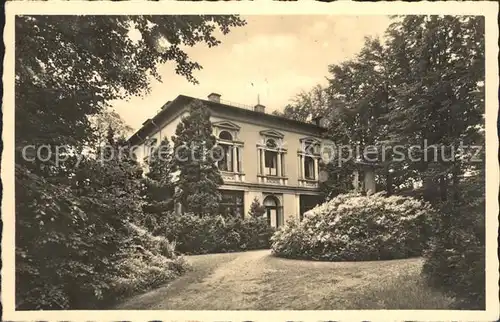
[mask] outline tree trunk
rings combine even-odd
[[[459,200],[460,196],[459,190],[460,172],[459,164],[458,166],[456,163],[452,170],[452,184],[453,196],[453,200]]]
[[[434,168],[432,164],[429,164],[429,165],[426,170],[422,172],[423,180],[423,197],[425,201],[431,202],[435,200],[437,195],[438,195],[438,191],[436,183],[434,179]]]
[[[393,194],[392,179],[392,174],[390,172],[388,167],[387,166],[386,173],[386,191],[388,196],[391,196]]]
[[[439,184],[440,196],[442,201],[446,201],[447,199],[448,181],[446,175],[441,175],[439,178]]]

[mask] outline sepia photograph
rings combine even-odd
[[[3,320],[257,320],[262,321],[374,319],[407,320],[495,320],[499,314],[497,241],[499,180],[497,121],[498,116],[497,3],[391,4],[310,4],[258,6],[254,4],[173,4],[81,2],[19,2],[7,4],[5,34],[2,175],[3,192],[2,283]]]

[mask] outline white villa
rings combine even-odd
[[[265,106],[258,104],[253,107],[239,105],[222,101],[219,94],[211,93],[206,100],[201,100],[210,110],[214,133],[218,143],[226,152],[224,158],[217,163],[225,183],[219,188],[223,196],[221,211],[231,213],[237,216],[247,216],[252,201],[256,198],[266,207],[266,215],[271,225],[276,227],[282,225],[289,218],[301,219],[303,213],[321,201],[318,189],[318,185],[321,133],[325,130],[320,125],[320,119],[315,120],[316,124],[304,123],[266,113]],[[153,147],[166,137],[170,140],[175,133],[176,128],[182,117],[187,114],[190,103],[198,99],[180,94],[173,101],[167,102],[156,116],[145,121],[142,126],[129,140],[131,144],[138,147],[136,154],[139,161],[147,162],[149,147]]]

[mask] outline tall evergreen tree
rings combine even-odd
[[[223,183],[222,178],[216,164],[217,152],[214,148],[216,141],[212,131],[212,125],[210,121],[210,113],[207,107],[203,105],[200,101],[194,101],[189,108],[189,115],[182,118],[176,129],[176,136],[172,137],[174,144],[174,154],[173,163],[175,171],[178,171],[178,180],[176,186],[175,200],[181,204],[184,211],[191,212],[198,215],[211,214],[216,214],[219,209],[219,203],[221,199],[221,195],[217,188]]]
[[[262,217],[266,212],[266,208],[262,205],[257,197],[256,196],[250,205],[250,208],[248,214],[253,218],[262,218]]]
[[[145,203],[143,207],[145,217],[144,222],[147,228],[154,232],[168,213],[174,209],[174,188],[172,168],[172,149],[167,138],[164,138],[151,154],[148,163],[148,171],[143,180],[144,186],[143,193]]]

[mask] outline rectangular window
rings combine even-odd
[[[232,153],[231,146],[227,145],[222,145],[221,143],[220,147],[222,148],[222,159],[218,161],[218,167],[220,171],[231,171],[232,173]]]
[[[302,222],[304,213],[312,209],[323,202],[324,202],[323,198],[319,196],[307,195],[300,195],[299,200],[299,206],[300,210],[299,214],[300,220]]]
[[[315,179],[314,170],[314,162],[313,158],[309,157],[305,157],[305,159],[304,164],[305,162],[304,174],[306,179],[314,180]]]
[[[226,171],[232,172],[233,171],[232,148],[231,146],[226,146],[228,145],[224,146],[225,152],[225,158],[227,161],[227,167]]]
[[[265,151],[265,166],[266,170],[265,175],[276,176],[277,174],[277,152],[269,151]]]
[[[282,177],[286,177],[287,173],[286,175],[285,156],[285,154],[282,154],[281,157],[281,173]]]
[[[237,172],[241,172],[242,171],[241,162],[241,151],[239,147],[235,147],[236,151],[237,161]]]
[[[239,217],[244,218],[244,191],[233,191],[225,190],[221,191],[222,197],[220,204],[220,213],[225,216]]]

